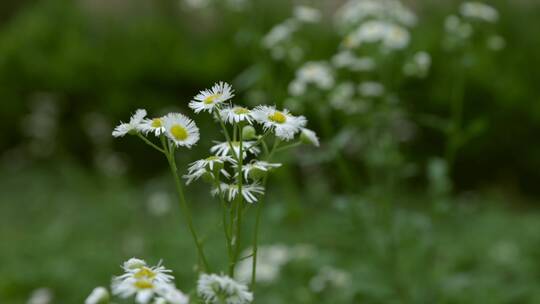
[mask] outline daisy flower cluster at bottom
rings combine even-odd
[[[143,260],[133,258],[124,263],[123,268],[125,272],[123,275],[113,278],[112,285],[112,293],[122,298],[128,298],[135,295],[135,302],[141,304],[148,304],[154,297],[156,302],[175,304],[188,304],[189,298],[176,288],[173,284],[173,276],[169,274],[171,271],[160,265],[154,266],[150,266]]]
[[[253,294],[249,291],[247,286],[236,281],[226,275],[206,274],[202,274],[199,279],[197,285],[197,291],[199,295],[204,301],[207,304],[219,304],[223,303],[230,304],[250,304],[253,300]]]

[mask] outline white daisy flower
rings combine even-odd
[[[189,302],[189,297],[176,288],[172,285],[164,285],[159,287],[158,293],[161,297],[156,299],[156,302],[159,303],[158,301],[162,301],[162,303],[173,304],[188,304]]]
[[[240,141],[234,141],[229,144],[229,142],[221,142],[213,141],[216,143],[212,148],[211,146],[210,152],[219,156],[225,156],[234,155],[236,158],[240,153]],[[260,153],[260,149],[256,145],[256,141],[243,141],[242,148],[243,151],[242,156],[243,160],[247,155],[246,151],[254,155],[258,155]],[[231,153],[231,145],[234,151],[235,152]]]
[[[297,117],[290,114],[288,110],[284,109],[283,111],[276,110],[275,106],[259,106],[253,110],[253,115],[256,120],[263,125],[265,131],[270,129],[274,131],[276,136],[284,140],[291,140],[295,134],[299,132],[301,128],[305,126],[307,122],[306,118],[302,116]]]
[[[122,137],[128,133],[138,131],[138,129],[141,123],[147,114],[146,110],[142,109],[138,109],[135,113],[130,119],[131,120],[127,123],[122,123],[121,121],[120,125],[116,126],[112,133],[112,136],[117,137]]]
[[[242,167],[242,171],[245,179],[247,180],[249,176],[253,177],[257,177],[258,174],[270,171],[272,168],[276,168],[281,167],[282,164],[278,163],[271,163],[264,161],[255,160],[251,162],[243,165]]]
[[[223,167],[224,163],[228,162],[232,164],[235,164],[236,162],[233,158],[227,155],[221,156],[212,155],[204,159],[198,160],[190,164],[188,168],[188,172],[193,172],[197,170],[204,169],[208,169],[212,172],[216,166],[220,167],[221,168]]]
[[[225,196],[228,201],[234,201],[238,195],[239,191],[239,186],[235,184],[228,184],[222,183],[216,188],[211,191],[211,194],[215,196],[221,194]],[[257,202],[257,195],[264,195],[264,188],[257,183],[242,185],[242,195],[245,200],[249,203],[253,203]]]
[[[227,83],[223,82],[219,82],[214,85],[211,89],[207,89],[201,92],[195,96],[193,100],[189,103],[189,107],[193,109],[197,113],[204,111],[212,112],[215,107],[224,102],[234,97],[234,91],[232,88],[232,86]]]
[[[301,67],[297,70],[295,79],[291,83],[289,87],[289,91],[293,96],[297,96],[302,95],[305,91],[307,85],[311,84],[318,88],[323,90],[327,90],[331,88],[335,82],[332,69],[330,65],[326,62],[322,61],[313,61],[311,62],[307,62]]]
[[[236,106],[228,107],[224,108],[220,113],[223,120],[223,121],[227,122],[231,124],[236,123],[238,123],[242,121],[245,121],[251,124],[253,119],[252,114],[250,109],[244,107],[238,106],[234,105]]]
[[[148,119],[144,119],[139,126],[139,130],[144,133],[147,134],[151,132],[155,134],[155,136],[159,136],[163,133],[165,132],[165,128],[163,126],[163,121],[161,117],[157,117],[159,118]]]
[[[206,168],[199,168],[201,169],[194,170],[183,176],[187,181],[186,180],[186,185],[188,185],[202,177],[208,177],[209,182],[210,181],[217,179],[216,178],[213,172],[210,171]],[[230,178],[230,174],[225,170],[221,168],[220,173],[227,178]]]
[[[114,277],[111,285],[112,293],[124,299],[135,295],[135,301],[140,304],[144,304],[149,303],[153,296],[169,284],[175,278],[169,274],[171,271],[162,266],[161,262],[156,266],[149,267],[144,260],[133,258],[123,264],[123,268],[126,273],[120,276]]]
[[[197,143],[200,137],[198,128],[194,122],[190,119],[184,115],[179,113],[170,113],[162,118],[162,124],[165,129],[165,133],[170,140],[177,146],[184,146],[189,148]]]
[[[96,287],[85,300],[84,304],[104,304],[109,302],[109,294],[106,288],[102,287]]]
[[[199,279],[197,285],[197,291],[199,295],[204,301],[207,304],[216,304],[220,303],[233,304],[250,304],[253,300],[253,294],[249,291],[247,286],[237,282],[231,278],[225,275],[207,274],[202,274]]]
[[[301,130],[301,134],[300,136],[302,141],[306,143],[314,145],[315,147],[319,147],[320,145],[319,139],[314,131],[311,130],[306,128],[302,128]]]

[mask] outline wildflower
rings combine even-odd
[[[31,293],[30,297],[27,302],[27,304],[49,304],[53,302],[53,295],[52,291],[48,288],[38,288]]]
[[[188,304],[189,302],[189,297],[176,288],[172,285],[164,285],[159,287],[158,293],[161,297],[157,298],[155,302],[162,301],[162,303],[173,304]]]
[[[296,76],[289,89],[291,95],[295,96],[302,95],[305,91],[306,85],[312,84],[316,87],[323,90],[327,90],[331,88],[334,84],[334,78],[331,67],[325,62],[320,61],[318,62],[307,62],[296,72]]]
[[[199,279],[197,285],[197,291],[199,295],[204,301],[207,304],[216,304],[220,303],[233,304],[247,304],[253,302],[253,294],[248,289],[246,285],[237,282],[231,278],[225,275],[207,274],[202,274]]]
[[[321,268],[321,269],[317,275],[311,279],[309,284],[312,291],[317,292],[321,292],[326,288],[330,286],[340,288],[346,288],[350,283],[350,274],[342,270],[330,266],[326,266]]]
[[[413,12],[404,6],[399,1],[393,0],[350,0],[337,10],[336,21],[341,28],[350,28],[364,22],[369,19],[387,19],[401,24],[407,26],[413,26],[417,22],[416,17]]]
[[[381,97],[384,92],[384,87],[381,83],[372,81],[365,81],[360,84],[358,88],[360,93],[360,94],[366,97]]]
[[[248,177],[252,177],[253,179],[257,179],[273,168],[276,168],[281,167],[281,163],[271,163],[264,161],[255,160],[251,162],[243,165],[242,170],[245,180],[246,178],[247,181]]]
[[[316,23],[320,21],[322,17],[321,12],[318,10],[314,8],[306,6],[296,6],[294,9],[293,14],[296,19],[302,22],[309,23]]]
[[[156,135],[154,136],[159,136],[166,131],[163,125],[163,119],[160,117],[157,118],[149,119],[144,119],[140,124],[138,129],[142,132],[146,134],[152,132]]]
[[[224,121],[230,123],[230,124],[237,123],[244,121],[250,124],[251,124],[253,119],[252,114],[250,109],[244,107],[238,106],[233,106],[231,107],[227,107],[222,110],[221,111],[221,116]]]
[[[140,126],[140,125],[144,118],[147,114],[146,110],[142,109],[138,109],[135,113],[130,119],[129,123],[122,123],[121,121],[120,125],[116,126],[112,133],[113,137],[122,137],[127,134],[130,133],[137,132]]]
[[[212,190],[211,194],[215,196],[216,195],[224,195],[228,201],[233,201],[238,196],[239,190],[239,186],[235,184],[227,184],[223,183],[219,185],[219,186]],[[257,183],[242,185],[242,197],[249,203],[253,203],[257,202],[257,196],[255,195],[260,195],[264,194],[264,188]]]
[[[314,145],[315,147],[319,147],[320,143],[318,138],[315,132],[311,130],[306,128],[302,128],[300,137],[303,142],[305,143]]]
[[[218,106],[222,103],[234,97],[234,91],[229,83],[221,82],[215,84],[212,88],[199,92],[189,104],[189,107],[193,109],[197,113],[204,111],[212,112],[214,108]]]
[[[468,23],[464,22],[458,17],[454,15],[450,15],[445,19],[445,23],[444,25],[447,32],[460,39],[465,39],[469,38],[472,34],[473,30],[471,25]]]
[[[133,258],[123,264],[124,274],[113,278],[111,289],[113,294],[125,298],[135,296],[136,303],[147,304],[158,291],[164,288],[173,280],[173,276],[168,273],[172,272],[160,264],[149,268],[144,260]]]
[[[273,245],[259,246],[257,254],[257,268],[256,278],[257,282],[268,283],[275,281],[279,276],[282,267],[291,260],[292,256],[291,256],[289,248],[284,245],[279,244]],[[237,276],[241,282],[249,282],[252,274],[252,255],[251,257],[241,260],[238,264],[236,270]],[[243,256],[247,256],[252,253],[253,249],[250,248],[244,252]]]
[[[340,68],[348,69],[352,71],[372,71],[375,67],[375,62],[372,58],[368,57],[357,57],[349,50],[345,50],[333,56],[332,63],[335,67]]]
[[[188,172],[193,172],[197,170],[204,169],[209,169],[210,171],[214,171],[214,167],[220,168],[223,168],[224,163],[228,162],[234,164],[237,162],[231,157],[227,155],[219,156],[212,155],[204,159],[199,160],[192,163],[190,165],[188,168]]]
[[[417,52],[413,57],[411,61],[406,63],[403,68],[403,71],[405,75],[411,76],[424,77],[428,72],[431,65],[431,56],[426,52]]]
[[[103,287],[96,287],[85,300],[85,304],[104,304],[109,302],[109,294],[107,290]]]
[[[198,128],[194,122],[190,119],[182,114],[178,113],[171,113],[163,117],[163,125],[165,129],[165,133],[170,140],[177,146],[184,146],[189,148],[197,143],[200,137]]]
[[[272,106],[259,106],[254,109],[254,117],[258,122],[262,124],[265,130],[273,130],[278,138],[285,140],[289,140],[293,138],[295,134],[299,132],[301,128],[306,125],[307,121],[302,115],[297,117],[290,114],[288,110],[285,109],[281,111]]]
[[[494,8],[486,4],[479,2],[463,2],[460,7],[460,12],[462,16],[467,18],[480,20],[493,23],[498,21],[499,16],[498,11]]]
[[[282,44],[290,38],[290,36],[298,29],[297,23],[289,19],[273,27],[269,32],[263,39],[263,45],[270,49]]]
[[[215,141],[216,144],[212,147],[211,146],[210,152],[219,156],[225,156],[232,155],[236,158],[240,155],[240,141],[224,142],[219,142]],[[260,149],[256,145],[256,141],[243,141],[242,146],[242,158],[246,158],[248,152],[254,155],[258,155],[260,153]],[[231,152],[231,145],[233,150]]]
[[[380,43],[384,50],[388,51],[402,49],[409,45],[410,35],[407,29],[399,25],[390,22],[375,20],[370,20],[360,25],[357,29],[347,36],[344,45],[349,48],[355,48],[367,43]]]

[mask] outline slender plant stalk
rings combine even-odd
[[[258,241],[259,229],[263,203],[262,198],[257,204],[256,214],[256,218],[253,237],[253,243],[252,264],[251,285],[251,290],[253,291],[255,287],[256,277],[257,256],[258,250]],[[263,147],[266,152],[267,156],[267,161],[270,161],[273,155],[277,149],[279,143],[279,139],[276,139],[273,146],[272,151],[269,153],[265,142],[263,142]],[[267,180],[268,174],[266,174],[263,179],[262,186],[266,187]]]
[[[199,260],[202,265],[202,271],[205,272],[209,271],[209,266],[203,250],[202,245],[198,237],[194,227],[191,213],[189,207],[186,202],[180,178],[178,174],[178,169],[177,169],[174,151],[174,145],[168,149],[169,154],[166,154],[170,169],[175,181],[176,188],[179,199],[181,209],[190,231],[197,248],[198,256]],[[165,145],[163,149],[167,149]]]
[[[237,174],[238,194],[235,213],[235,221],[236,227],[235,234],[235,250],[233,260],[229,270],[231,277],[234,277],[234,273],[237,262],[240,254],[241,246],[241,232],[243,201],[242,189],[243,185],[243,176],[242,172],[243,164],[243,141],[241,129],[241,126],[238,127],[240,131],[238,136],[239,140],[238,167]]]

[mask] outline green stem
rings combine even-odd
[[[177,192],[179,199],[181,209],[190,231],[197,248],[199,260],[202,262],[202,271],[209,271],[209,266],[203,250],[202,245],[197,235],[194,227],[191,213],[189,208],[186,202],[180,178],[178,174],[174,152],[174,146],[171,146],[167,158],[171,172],[174,178]]]
[[[255,287],[256,277],[257,257],[258,249],[258,239],[260,222],[263,203],[262,199],[257,203],[256,218],[253,239],[252,267],[251,282],[250,286],[252,291],[253,291]],[[268,149],[265,142],[262,143],[265,148],[266,153],[267,151],[267,156],[266,161],[271,161],[272,156],[276,151],[280,141],[276,139],[270,153],[268,153]],[[268,174],[266,174],[263,179],[262,186],[266,187],[267,180]]]
[[[230,266],[229,272],[231,273],[231,277],[235,277],[234,276],[235,267],[237,263],[241,248],[241,232],[243,201],[242,189],[243,185],[243,176],[242,172],[243,164],[243,139],[240,131],[239,138],[239,152],[237,172],[238,195],[237,199],[235,221],[236,225],[235,246],[235,250],[234,255],[233,262]],[[238,127],[241,128],[241,125]]]
[[[144,142],[152,147],[162,153],[165,153],[165,150],[159,147],[153,143],[145,137],[140,133],[137,133],[137,136],[144,141]]]

